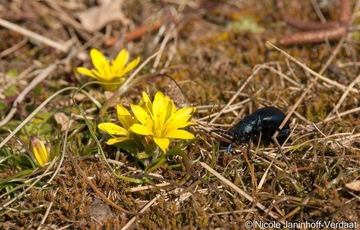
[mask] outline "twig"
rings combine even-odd
[[[3,57],[7,56],[9,54],[14,52],[23,46],[28,42],[28,39],[26,38],[25,37],[22,41],[15,45],[5,50],[0,53],[0,60]]]
[[[37,229],[37,230],[41,230],[43,226],[44,225],[47,218],[54,203],[52,202],[50,202],[49,206],[46,211],[43,218],[42,219],[40,224],[38,228]]]
[[[144,211],[145,211],[158,199],[159,195],[158,195],[149,202],[147,204],[143,209],[141,209],[139,213],[142,213],[143,215]],[[125,230],[129,228],[135,221],[137,217],[133,217],[126,225],[121,228],[121,230]]]
[[[343,116],[348,115],[353,113],[357,114],[355,113],[360,113],[360,107],[356,107],[358,108],[355,108],[345,111],[341,113],[338,113],[338,114],[327,118],[323,121],[321,121],[315,124],[318,125],[322,123],[325,123],[334,119],[339,118]]]
[[[33,13],[27,13],[21,12],[23,13],[19,14],[8,12],[4,12],[0,13],[0,18],[7,19],[14,21],[19,20],[27,20],[36,21],[38,15],[37,15]]]
[[[130,188],[129,191],[130,192],[135,192],[151,189],[159,189],[160,187],[164,187],[172,185],[170,184],[172,183],[165,182],[163,183],[152,185],[147,185],[139,187]]]
[[[322,23],[316,22],[308,22],[295,19],[285,13],[283,0],[275,0],[276,3],[282,15],[284,21],[293,26],[299,29],[303,30],[307,30],[310,32],[300,32],[293,35],[283,37],[279,42],[280,44],[285,45],[289,45],[307,43],[313,43],[333,40],[337,40],[347,34],[348,30],[351,12],[351,7],[350,0],[341,0],[341,13],[339,19],[336,21]]]
[[[278,42],[282,45],[291,45],[295,44],[312,43],[324,42],[326,40],[330,41],[333,40],[337,40],[343,36],[347,34],[347,29],[344,27],[338,27],[340,28],[325,30],[320,30],[309,32],[304,32],[296,33],[295,35],[287,36],[284,37]]]
[[[0,18],[0,26],[2,26],[6,28],[17,32],[25,36],[41,42],[47,45],[63,52],[68,52],[70,44],[68,43],[63,44],[52,40],[43,36],[33,32],[29,30],[24,28],[5,20]]]
[[[134,29],[135,30],[130,31],[125,35],[124,42],[126,43],[134,40],[139,39],[143,36],[149,32],[154,32],[159,29],[162,25],[163,24],[163,20],[159,19],[154,22],[155,23],[142,25],[141,26]],[[113,36],[106,40],[104,43],[105,46],[113,46],[120,38],[120,36]]]

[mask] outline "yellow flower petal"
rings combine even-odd
[[[137,124],[133,124],[135,125],[131,126],[130,130],[134,133],[141,135],[148,135],[153,136],[153,131],[146,126],[145,125]]]
[[[166,112],[167,112],[165,120],[167,121],[168,120],[172,117],[176,110],[174,103],[169,97],[166,97],[167,100],[166,105],[167,103]]]
[[[156,93],[153,103],[152,112],[153,113],[154,129],[155,137],[156,137],[160,138],[162,135],[163,127],[165,122],[166,112],[166,103],[164,95],[160,92]]]
[[[154,142],[158,145],[163,152],[166,153],[167,148],[169,147],[170,143],[169,139],[165,138],[154,138]]]
[[[143,91],[142,94],[142,100],[145,102],[150,102],[150,98],[149,97],[145,91]]]
[[[175,139],[193,139],[195,137],[194,134],[191,133],[185,130],[181,130],[177,129],[179,130],[175,130],[169,131],[170,132],[166,133],[166,137],[168,138]]]
[[[129,59],[129,53],[126,49],[122,49],[115,59],[112,63],[112,73],[116,76],[120,77],[124,75],[123,71],[125,66]]]
[[[115,138],[110,138],[106,143],[106,144],[111,145],[121,142],[125,141],[126,140],[131,139],[127,137],[117,137]]]
[[[131,110],[133,111],[134,115],[141,124],[146,125],[147,122],[150,121],[150,115],[141,107],[137,105],[130,104]]]
[[[142,98],[139,104],[139,106],[140,106],[149,114],[151,114],[152,106],[153,106],[151,101],[150,100],[150,99],[146,93],[146,92],[143,91],[142,94]]]
[[[77,70],[78,73],[88,76],[95,78],[97,78],[97,76],[89,69],[82,67],[78,67]]]
[[[95,77],[94,78],[101,82],[106,82],[104,83],[110,82],[111,78],[109,81],[109,77],[108,79],[107,75],[104,74],[95,69],[92,69],[90,70]]]
[[[90,50],[90,57],[91,55],[92,62],[95,68],[99,73],[99,77],[100,77],[109,81],[114,77],[116,77],[111,74],[110,65],[110,63],[109,62],[102,53],[98,50],[93,48],[93,49]]]
[[[183,126],[178,127],[180,128],[184,128],[189,126],[198,125],[198,123],[189,121],[185,123],[184,122]]]
[[[137,57],[137,58],[130,62],[122,71],[122,75],[124,75],[131,71],[133,69],[138,65],[140,61],[140,57]]]
[[[93,47],[90,51],[90,56],[93,64],[96,70],[97,69],[103,69],[106,65],[109,66],[110,66],[108,61],[104,55],[98,50],[94,48]]]
[[[96,79],[103,83],[120,83],[112,85],[103,84],[106,89],[112,91],[117,90],[123,83],[127,79],[123,76],[133,69],[138,65],[140,61],[139,57],[127,64],[129,60],[129,52],[125,49],[121,50],[114,60],[110,61],[97,49],[94,48],[90,50],[90,55],[92,63],[93,63],[94,69],[88,69],[81,67],[78,68],[78,72],[80,73]]]
[[[112,123],[100,123],[98,126],[99,129],[111,135],[123,136],[127,136],[128,131],[122,127]]]
[[[166,128],[168,131],[172,130],[186,127],[196,123],[190,122],[187,121],[191,118],[191,113],[193,113],[194,109],[194,107],[184,107],[186,108],[182,108],[175,112],[166,123]]]
[[[77,70],[79,73],[93,78],[101,82],[106,82],[107,80],[101,77],[101,75],[97,70],[93,69],[90,69],[92,70],[82,67],[78,67]]]
[[[134,124],[134,120],[133,120],[132,116],[127,109],[120,104],[117,104],[117,115],[118,119],[123,127],[126,129],[128,129]]]

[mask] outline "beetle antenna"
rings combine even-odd
[[[231,135],[230,132],[226,131],[228,130],[218,129],[214,129],[209,132],[212,132],[220,133],[224,134]]]
[[[231,141],[233,141],[233,137],[231,133],[225,130],[221,129],[213,129],[215,130],[211,130],[210,133],[214,132],[217,133],[224,134],[227,136],[222,136],[225,138]]]

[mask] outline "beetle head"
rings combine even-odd
[[[231,129],[230,133],[233,137],[234,142],[238,144],[241,144],[248,141],[253,139],[258,133],[259,132],[258,127],[258,121],[259,121],[256,117],[251,119],[246,119],[249,117],[247,117],[241,121]]]

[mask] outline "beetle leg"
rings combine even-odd
[[[229,144],[229,145],[227,149],[227,154],[230,155],[231,155],[231,152],[232,144]]]
[[[247,156],[250,160],[251,156],[250,152],[250,148],[252,141],[253,137],[254,136],[250,135],[248,143],[247,152]]]

